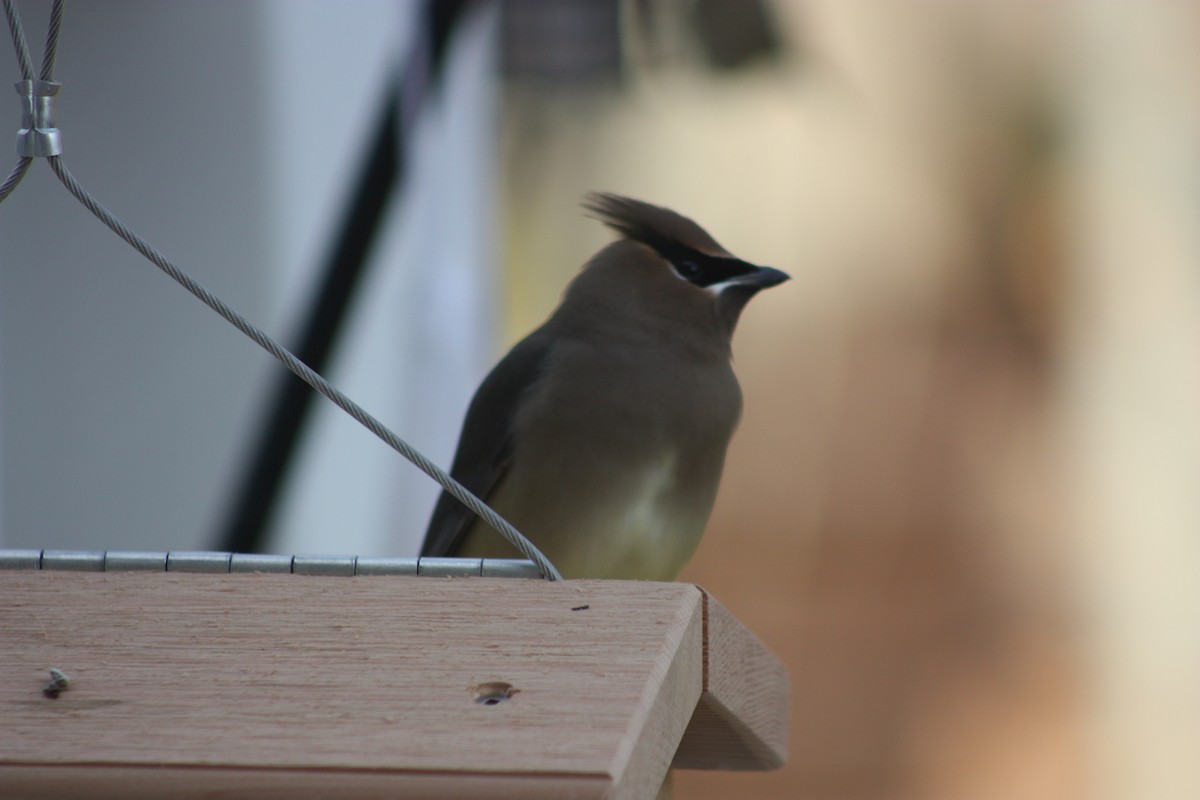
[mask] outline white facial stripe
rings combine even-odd
[[[726,288],[743,283],[748,275],[740,274],[719,282],[705,286],[697,286],[715,297],[720,295]],[[695,286],[696,285],[680,274],[672,263],[664,259],[667,263],[671,273],[678,279]]]
[[[712,284],[703,288],[714,296],[720,295],[723,290],[731,285],[735,285],[741,282],[740,278],[744,276],[739,276],[720,282]]]

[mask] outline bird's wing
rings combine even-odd
[[[485,501],[506,471],[511,457],[513,425],[521,401],[542,374],[551,349],[549,338],[535,332],[515,346],[496,366],[480,385],[468,410],[450,474],[473,493]],[[434,509],[421,550],[421,556],[455,556],[475,518],[475,514],[447,492],[443,490]]]

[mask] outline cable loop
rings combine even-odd
[[[77,181],[61,160],[61,138],[55,124],[54,98],[59,88],[52,80],[62,16],[63,0],[54,0],[40,80],[35,80],[22,27],[12,0],[2,0],[24,79],[18,83],[18,91],[25,100],[21,160],[0,188],[0,200],[9,195],[28,169],[33,157],[45,157],[52,170],[70,193],[86,208],[117,235],[202,302],[282,363],[287,368],[410,461],[499,533],[524,556],[534,563],[547,580],[561,580],[561,574],[532,543],[490,507],[285,348],[178,267],[112,214]]]

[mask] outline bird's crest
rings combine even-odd
[[[680,246],[712,255],[729,256],[728,252],[694,221],[671,210],[641,201],[610,193],[592,192],[586,196],[583,206],[592,216],[627,238],[650,246],[664,256],[677,250]]]

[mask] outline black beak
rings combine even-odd
[[[751,289],[755,292],[778,285],[791,279],[788,274],[775,268],[753,266],[753,269],[727,282],[729,286],[745,287]]]

